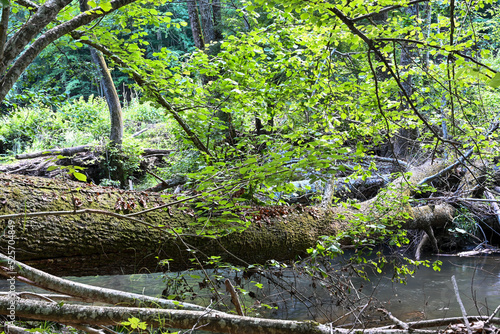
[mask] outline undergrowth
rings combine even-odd
[[[110,127],[109,113],[107,103],[103,98],[91,96],[87,99],[82,98],[66,101],[57,107],[22,107],[15,109],[7,115],[0,117],[0,155],[4,161],[10,157],[18,154],[62,147],[71,147],[81,145],[105,143]],[[172,142],[167,135],[171,126],[165,118],[163,111],[154,107],[149,103],[144,103],[134,100],[123,108],[123,114],[125,126],[124,141],[128,141],[133,134],[145,128],[155,126],[155,128],[136,138],[141,140],[141,147],[169,148]]]

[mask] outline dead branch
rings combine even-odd
[[[188,179],[184,176],[175,176],[168,180],[163,179],[157,175],[149,171],[145,171],[149,174],[153,176],[159,180],[161,182],[155,186],[149,188],[144,191],[151,192],[159,192],[169,188],[172,188],[186,183]]]
[[[266,333],[286,334],[291,333],[332,333],[328,327],[314,322],[265,319],[238,316],[212,311],[173,310],[146,308],[90,306],[63,304],[63,305],[38,301],[24,300],[16,300],[16,316],[30,319],[55,321],[67,324],[81,324],[83,319],[87,324],[98,325],[115,325],[134,316],[152,326],[165,326],[182,329],[190,329],[197,324],[205,330],[222,333],[239,333],[243,334]],[[9,305],[9,299],[5,297],[0,297],[0,313],[5,314]],[[335,333],[347,333],[347,330],[339,330]]]
[[[39,157],[43,156],[60,155],[65,156],[69,156],[73,155],[77,153],[86,152],[91,150],[95,147],[92,145],[84,145],[75,147],[56,149],[47,150],[36,152],[16,155],[16,159],[30,159]]]
[[[243,316],[244,316],[243,307],[242,309],[241,303],[239,299],[239,297],[234,287],[228,278],[225,281],[226,291],[228,291],[231,295],[231,301],[232,303],[235,307],[238,315]]]
[[[10,334],[22,334],[33,333],[26,329],[12,324],[6,324],[2,325],[4,326],[0,325],[0,330],[3,326],[5,333]]]
[[[472,334],[472,332],[470,324],[467,318],[467,314],[464,306],[461,300],[461,299],[456,281],[454,274],[451,278],[451,279],[454,289],[457,301],[460,307],[462,314],[467,330],[468,334]]]
[[[409,328],[408,324],[404,322],[392,315],[392,313],[383,308],[380,308],[377,310],[383,313],[387,316],[388,316],[390,320],[394,322],[396,324],[403,329],[408,330]]]
[[[0,275],[10,278],[15,277],[32,285],[51,291],[78,297],[88,302],[98,301],[110,304],[115,304],[137,306],[149,306],[171,308],[176,308],[180,307],[187,310],[201,310],[205,308],[194,304],[184,303],[141,295],[103,288],[99,288],[88,285],[67,280],[49,274],[12,259],[0,253]]]

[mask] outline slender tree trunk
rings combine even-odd
[[[0,59],[4,58],[3,57],[5,45],[7,38],[8,28],[9,24],[10,8],[10,2],[7,4],[3,5],[2,9],[2,13],[0,23]]]
[[[416,128],[403,127],[399,131],[393,145],[395,158],[401,157],[402,158],[408,158],[413,153],[415,146],[414,141],[418,136],[418,129]],[[409,66],[411,66],[412,62],[413,52],[408,44],[404,43],[401,49],[400,64],[401,68],[400,72],[404,77],[402,81],[402,86],[408,96],[413,95],[413,89],[412,78],[408,71]],[[416,15],[417,13],[418,4],[406,7],[406,14],[410,16]],[[408,108],[408,104],[406,103],[402,93],[401,94],[401,104],[400,109],[405,110]]]
[[[92,59],[95,64],[98,68],[101,75],[101,81],[105,97],[109,108],[111,124],[110,135],[110,139],[113,144],[119,146],[122,144],[123,134],[124,129],[122,111],[120,101],[110,71],[102,54],[92,47],[89,47]],[[90,7],[87,0],[80,0],[80,10],[84,12],[90,9]]]
[[[196,0],[187,0],[188,13],[190,21],[194,43],[196,47],[201,50],[205,48],[205,43],[201,26],[198,9],[197,2]]]
[[[211,43],[211,42],[215,41],[215,32],[213,18],[214,18],[212,10],[212,4],[207,0],[199,0],[200,16],[201,20],[204,39],[206,45]]]
[[[124,127],[122,112],[120,101],[113,81],[111,75],[104,58],[103,55],[93,48],[90,47],[90,51],[93,61],[98,67],[100,71],[103,90],[108,106],[110,114],[111,125],[110,134],[110,139],[113,144],[119,146],[122,144]]]
[[[219,0],[212,0],[213,19],[214,25],[214,40],[217,41],[221,41],[223,40],[222,29],[222,12],[221,1]]]
[[[124,129],[121,105],[117,91],[110,72],[103,55],[94,48],[89,46],[92,59],[99,71],[101,77],[100,79],[103,92],[108,105],[110,116],[110,134],[109,138],[111,142],[111,151],[109,155],[109,164],[113,169],[113,179],[119,181],[123,188],[126,184],[126,177],[123,165],[123,158],[121,152],[121,146],[123,138],[123,133]],[[80,0],[80,9],[82,13],[90,9],[88,4],[88,0]]]

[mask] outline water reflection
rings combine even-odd
[[[404,321],[455,316],[461,315],[450,277],[455,275],[463,302],[469,315],[485,315],[491,313],[500,302],[500,257],[491,257],[468,258],[446,257],[439,258],[443,263],[441,271],[434,271],[430,268],[422,268],[404,285],[391,282],[390,277],[385,275],[371,276],[371,282],[354,281],[352,293],[362,285],[364,294],[383,303],[385,308]],[[227,273],[233,282],[241,280],[243,288],[253,293],[242,296],[245,305],[254,307],[253,315],[268,316],[285,319],[300,319],[335,320],[339,314],[336,300],[324,289],[320,285],[310,281],[307,277],[298,277],[290,272],[284,272],[281,283],[285,289],[295,286],[294,295],[285,296],[271,284],[272,277],[261,281],[253,277],[243,279],[241,273]],[[165,288],[163,273],[150,274],[107,276],[67,277],[73,281],[152,296],[160,296]],[[186,275],[186,280],[190,283],[196,283],[190,302],[208,305],[212,295],[207,288],[200,290],[199,279]],[[42,290],[17,282],[15,290],[42,293]],[[8,291],[7,280],[0,280],[0,291]],[[227,295],[221,283],[220,295]],[[174,278],[179,274],[172,274],[170,278]],[[438,258],[429,258],[432,262]],[[257,288],[258,284],[263,284],[261,288]]]

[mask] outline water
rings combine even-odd
[[[430,268],[425,268],[418,270],[413,279],[408,280],[407,285],[392,284],[388,279],[381,279],[377,298],[385,304],[386,308],[404,320],[412,320],[438,318],[454,316],[462,316],[452,283],[451,276],[455,276],[459,290],[461,299],[468,315],[485,315],[491,313],[500,303],[500,257],[483,257],[460,258],[454,257],[440,257],[443,264],[440,271],[434,271]]]
[[[361,284],[365,285],[362,292],[366,295],[381,302],[385,308],[404,321],[448,317],[461,315],[451,280],[451,276],[455,276],[458,284],[461,298],[469,315],[488,315],[500,304],[500,257],[489,256],[468,258],[448,257],[439,258],[443,263],[441,271],[434,271],[430,268],[420,268],[406,285],[391,282],[390,277],[382,275],[371,277],[370,283],[355,281],[356,289]],[[292,298],[283,295],[265,280],[259,281],[254,277],[242,280],[244,288],[256,292],[258,299],[247,295],[242,297],[246,306],[254,306],[252,315],[288,319],[308,319],[315,318],[320,321],[335,320],[339,314],[335,299],[324,290],[317,286],[313,288],[310,280],[294,276],[291,272],[285,273],[284,282],[296,284],[297,292],[309,299],[305,302],[300,302],[297,297]],[[107,276],[67,277],[71,280],[92,285],[159,297],[166,286],[161,273],[150,274]],[[193,294],[193,298],[187,301],[207,305],[211,295],[207,288],[199,290],[199,284],[193,291],[181,290],[184,286],[177,283],[173,286],[179,289],[175,293],[185,292]],[[30,291],[41,294],[42,290],[17,282],[15,291]],[[7,291],[8,285],[5,280],[0,280],[0,291]],[[234,272],[229,275],[233,282],[241,278],[241,273],[235,276]],[[187,275],[186,280],[189,284],[200,281]],[[228,299],[225,289],[222,284],[219,290],[221,295]],[[265,284],[260,290],[254,286],[259,283]],[[266,303],[271,309],[261,305]],[[437,258],[430,258],[431,262]],[[172,274],[172,278],[178,274]]]

